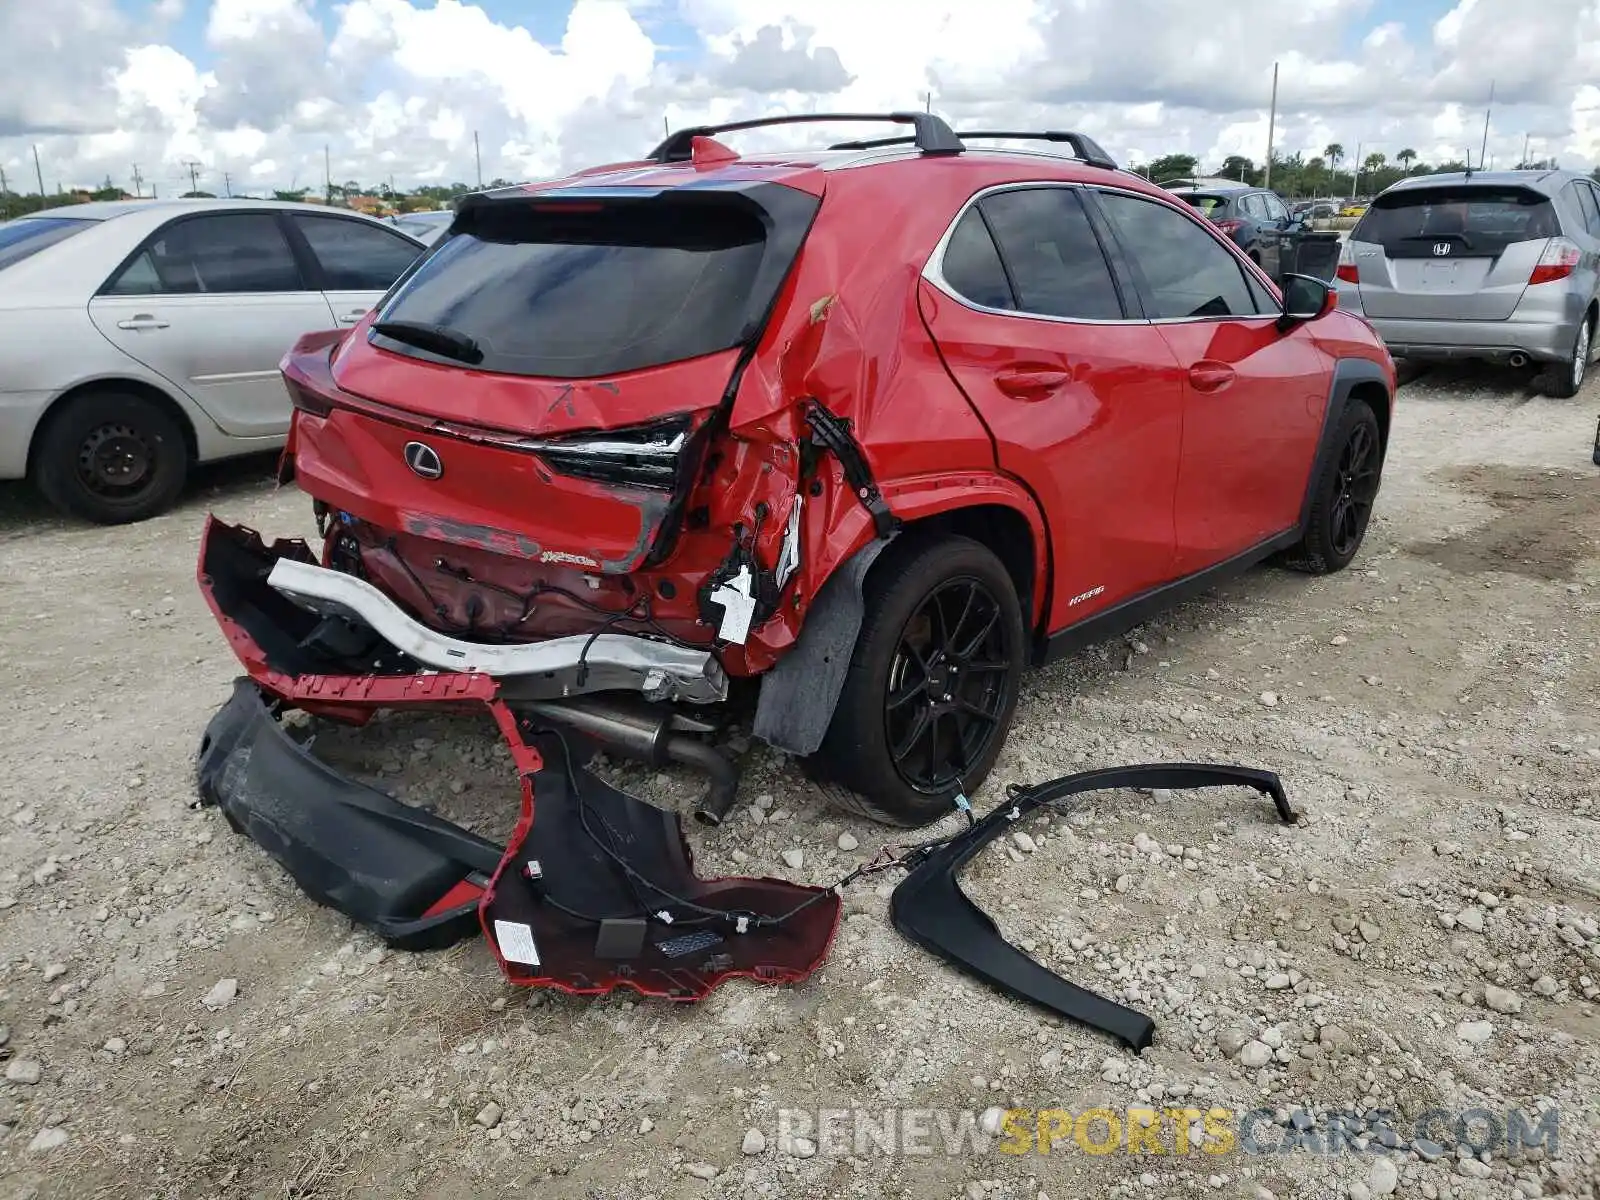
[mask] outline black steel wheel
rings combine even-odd
[[[81,394],[64,402],[48,415],[33,456],[33,477],[38,488],[57,509],[104,525],[140,521],[164,511],[178,498],[187,475],[189,452],[180,426],[160,405],[141,395],[107,391]]]
[[[1027,632],[1015,586],[1005,566],[988,548],[966,537],[920,537],[913,533],[891,545],[868,574],[865,592],[866,612],[849,671],[821,747],[805,764],[810,775],[827,785],[831,798],[842,807],[883,823],[912,827],[925,825],[951,812],[955,796],[974,792],[994,765],[1010,726],[1027,657]]]

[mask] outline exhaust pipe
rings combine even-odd
[[[1527,366],[1530,360],[1528,354],[1518,351],[1509,355],[1507,362],[1513,368],[1521,368]]]
[[[719,826],[735,801],[739,776],[731,760],[698,738],[675,729],[673,713],[665,707],[625,702],[593,694],[557,701],[523,701],[515,706],[521,711],[560,723],[622,754],[655,767],[673,763],[699,769],[709,776],[709,785],[693,809],[696,820],[711,826]]]

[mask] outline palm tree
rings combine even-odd
[[[1402,165],[1407,174],[1409,174],[1412,166],[1417,157],[1416,151],[1408,147],[1400,151],[1397,155],[1397,159]]]
[[[1328,161],[1330,168],[1336,170],[1339,164],[1343,160],[1345,152],[1341,143],[1330,143],[1324,150],[1323,155]]]
[[[1386,156],[1380,152],[1375,152],[1368,155],[1364,162],[1364,168],[1369,173],[1377,172],[1382,169],[1386,162]]]

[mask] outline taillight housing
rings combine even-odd
[[[1581,251],[1577,244],[1564,237],[1555,237],[1550,239],[1538,262],[1529,275],[1529,286],[1557,281],[1570,276],[1581,261]]]
[[[1216,218],[1213,223],[1223,233],[1231,237],[1244,227],[1245,221],[1234,218]]]
[[[1347,240],[1341,247],[1340,255],[1336,269],[1336,278],[1341,281],[1355,284],[1359,284],[1359,273],[1350,242]]]
[[[324,418],[332,414],[338,389],[332,377],[331,356],[349,332],[343,329],[307,333],[297,340],[281,362],[280,369],[290,400],[295,410],[316,417]]]
[[[692,419],[685,414],[639,426],[579,435],[522,439],[517,442],[518,448],[534,452],[553,469],[564,474],[605,483],[671,491],[679,485],[692,430]]]

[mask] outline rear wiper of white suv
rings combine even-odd
[[[373,331],[386,337],[466,363],[475,364],[482,361],[483,354],[475,339],[459,331],[438,324],[400,320],[376,322],[372,327]]]

